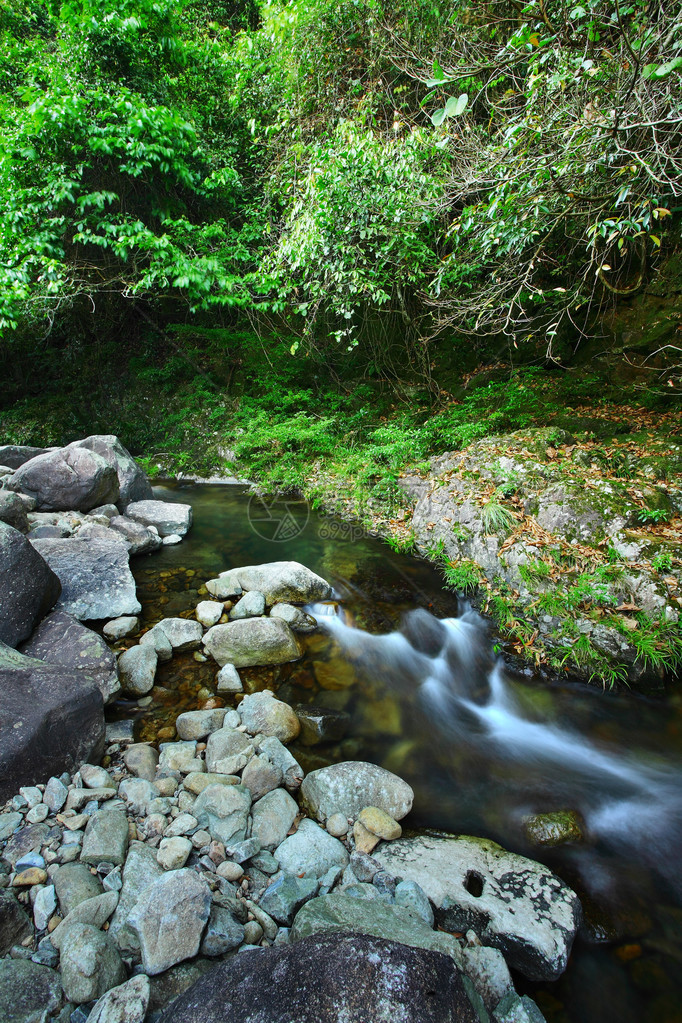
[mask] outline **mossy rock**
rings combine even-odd
[[[531,815],[524,819],[524,830],[526,838],[532,845],[542,847],[552,847],[572,842],[579,842],[584,840],[584,825],[577,812],[570,810]]]

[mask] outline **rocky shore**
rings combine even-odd
[[[533,980],[555,980],[565,969],[582,912],[576,895],[547,868],[484,839],[456,835],[402,834],[415,794],[402,778],[369,762],[346,761],[305,774],[288,747],[302,727],[295,711],[268,690],[244,694],[239,669],[297,661],[303,651],[298,637],[319,627],[304,606],[330,597],[328,582],[295,561],[228,569],[205,583],[209,595],[188,618],[168,618],[142,632],[127,557],[185,533],[191,524],[191,508],[155,501],[142,474],[117,440],[106,436],[47,452],[0,451],[8,467],[0,507],[13,509],[14,524],[0,524],[0,587],[2,595],[0,666],[0,937],[0,1023],[68,1023],[217,1022],[254,1023],[403,1020],[538,1023],[543,1017],[532,1000],[515,992],[510,968]],[[105,725],[104,705],[120,691],[142,698],[152,689],[158,663],[188,650],[215,663],[217,690],[229,705],[181,713],[174,724],[177,739],[158,745],[136,742],[125,722]],[[106,619],[101,636],[80,622]]]

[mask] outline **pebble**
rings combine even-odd
[[[240,879],[244,873],[243,867],[239,864],[229,860],[226,860],[218,865],[216,869],[216,874],[221,877],[229,881],[235,881]]]
[[[43,794],[39,788],[34,786],[26,786],[20,788],[20,796],[22,796],[25,801],[25,805],[30,809],[42,802]]]
[[[35,851],[30,851],[19,858],[15,864],[15,871],[20,872],[33,867],[38,868],[45,868],[45,861],[43,856],[39,853]]]
[[[253,945],[257,945],[263,937],[264,934],[263,929],[259,923],[255,920],[250,920],[244,926],[244,941],[248,944]]]
[[[187,838],[181,837],[162,838],[157,854],[157,861],[164,870],[175,870],[183,868],[192,850],[192,843]]]
[[[31,867],[16,874],[12,882],[12,887],[30,887],[34,885],[43,884],[47,881],[48,877],[47,872],[43,869],[35,867]]]
[[[349,829],[349,823],[345,815],[338,813],[334,813],[327,819],[326,828],[330,835],[337,838],[341,838],[347,834]]]

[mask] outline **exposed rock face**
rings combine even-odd
[[[479,1023],[460,976],[446,956],[363,935],[334,935],[312,938],[294,945],[243,953],[211,970],[167,1009],[162,1018],[163,1023],[252,1023],[346,1023],[447,1023]]]
[[[376,765],[364,762],[350,761],[333,765],[314,771],[307,775],[301,787],[302,801],[319,821],[323,821],[333,813],[340,813],[355,819],[364,807],[373,806],[383,810],[395,820],[401,820],[411,810],[414,794],[410,786],[397,776]]]
[[[145,499],[141,501],[136,501],[126,506],[126,516],[146,526],[154,526],[161,537],[173,535],[185,536],[192,524],[192,510],[190,505]]]
[[[492,841],[465,837],[420,837],[401,839],[378,848],[373,855],[390,874],[418,882],[436,908],[436,921],[450,931],[474,930],[484,944],[500,949],[510,965],[534,980],[553,980],[564,971],[581,916],[581,907],[577,896],[555,875],[541,864],[507,851]]]
[[[120,689],[115,655],[100,636],[63,611],[54,611],[41,622],[28,641],[22,645],[21,652],[50,664],[58,665],[75,672],[85,671],[90,679],[96,679],[105,703],[110,702]]]
[[[95,678],[89,677],[86,671],[73,671],[26,657],[0,643],[0,688],[2,695],[0,706],[0,801],[19,791],[20,786],[42,781],[65,770],[74,772],[81,763],[99,759],[102,755],[105,731],[102,694]]]
[[[141,501],[151,499],[153,495],[151,485],[144,472],[115,435],[94,435],[76,442],[73,446],[84,448],[94,452],[116,471],[119,483],[119,496],[118,503],[124,508],[132,502]]]
[[[69,446],[39,455],[25,463],[15,472],[8,485],[9,489],[27,494],[35,499],[37,509],[43,511],[72,510],[88,511],[93,508],[119,499],[119,483],[116,469],[98,454],[79,446],[78,442]]]
[[[301,651],[294,635],[282,620],[266,618],[252,618],[214,626],[204,636],[204,646],[207,651],[217,662],[220,666],[230,663],[237,667],[279,664],[297,660],[301,655]]]
[[[34,547],[58,577],[63,588],[57,607],[81,620],[100,619],[139,614],[141,606],[136,596],[135,582],[129,567],[127,544],[118,534],[112,532],[107,538],[81,539],[77,537],[58,539],[37,539],[32,541]]]
[[[26,538],[12,526],[0,521],[0,641],[14,647],[30,635],[35,625],[56,602],[60,595],[61,585],[58,577]]]

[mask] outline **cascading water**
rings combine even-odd
[[[440,738],[467,749],[473,761],[482,756],[501,765],[513,765],[507,802],[507,815],[518,820],[542,807],[543,794],[551,787],[554,801],[582,813],[590,840],[619,845],[626,841],[679,892],[682,888],[675,854],[682,836],[682,766],[659,762],[654,752],[641,750],[626,756],[581,735],[577,727],[533,718],[517,697],[501,662],[494,659],[485,623],[474,611],[466,611],[461,617],[438,620],[422,609],[406,613],[401,630],[387,635],[373,635],[347,624],[341,616],[319,606],[312,609],[324,629],[328,631],[357,670],[411,696]]]

